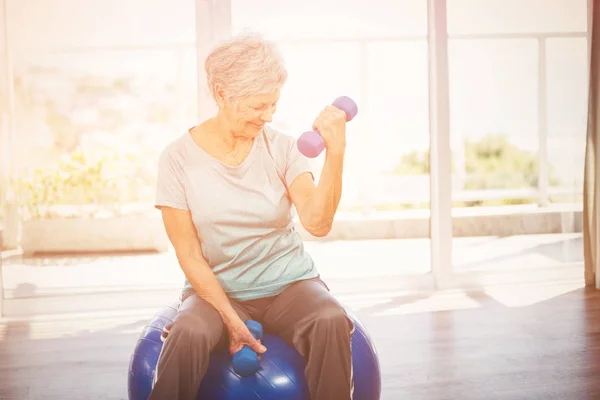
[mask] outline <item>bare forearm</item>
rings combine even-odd
[[[309,217],[307,223],[311,228],[312,234],[319,236],[324,236],[330,231],[342,194],[342,182],[344,154],[326,154],[326,158],[323,167],[321,175],[315,193],[310,199],[307,204],[308,213]]]
[[[213,306],[220,315],[225,325],[229,326],[239,320],[238,316],[221,286],[216,277],[204,259],[194,254],[189,254],[179,258],[181,267],[190,283],[198,296]]]

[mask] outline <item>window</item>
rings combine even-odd
[[[107,210],[125,203],[143,202],[150,208],[154,197],[157,156],[164,146],[197,121],[197,84],[195,39],[194,0],[183,0],[175,7],[167,0],[109,0],[101,2],[9,0],[9,35],[13,52],[16,123],[16,169],[27,192],[22,198],[32,198],[48,212],[55,206],[74,205],[98,206]]]
[[[447,0],[448,28],[449,35],[470,34],[546,33],[587,32],[587,0]]]
[[[232,24],[236,33],[245,30],[258,31],[275,40],[332,39],[367,38],[423,35],[427,34],[427,0],[349,0],[342,2],[335,0],[308,0],[297,2],[274,0],[232,0]]]
[[[546,41],[547,87],[548,149],[548,158],[553,178],[549,184],[556,186],[568,187],[580,193],[583,182],[583,178],[585,147],[585,140],[587,128],[588,90],[588,46],[586,38],[553,38]]]
[[[538,129],[538,46],[536,39],[507,39],[463,40],[451,40],[449,48],[451,127],[451,139],[453,150],[453,166],[456,179],[453,186],[453,199],[462,203],[470,197],[466,190],[511,189],[526,188],[535,189],[537,185],[537,167],[539,138]]]

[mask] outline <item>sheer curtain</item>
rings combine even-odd
[[[599,274],[600,264],[600,225],[599,221],[600,203],[600,152],[599,148],[600,136],[600,8],[597,2],[591,2],[591,28],[589,90],[588,127],[587,131],[586,154],[584,185],[584,241],[585,275],[586,285],[592,285],[600,289],[600,278]]]

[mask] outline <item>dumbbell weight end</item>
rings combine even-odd
[[[245,345],[244,347],[233,355],[232,364],[234,371],[239,375],[245,377],[251,376],[258,371],[259,365],[258,354],[249,347]],[[252,320],[246,321],[246,325],[254,337],[258,340],[262,340],[263,334],[262,326],[259,322]]]
[[[324,142],[318,131],[306,131],[298,138],[297,143],[298,150],[307,157],[312,158],[319,156],[324,149]],[[352,99],[347,96],[341,96],[334,101],[332,105],[342,110],[346,113],[346,121],[350,121],[358,114],[358,108],[356,103]]]

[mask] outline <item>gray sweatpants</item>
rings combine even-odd
[[[265,330],[277,335],[294,347],[306,360],[305,374],[312,400],[351,400],[353,388],[351,344],[351,337],[354,327],[343,308],[331,294],[323,281],[319,277],[294,283],[277,296],[241,302],[231,300],[233,306],[242,320],[253,319],[262,323]],[[183,296],[178,313],[171,326],[166,327],[168,332],[159,358],[155,383],[148,400],[172,400],[195,399],[202,379],[208,368],[210,354],[216,347],[225,345],[227,335],[220,316],[210,304],[192,292]]]

